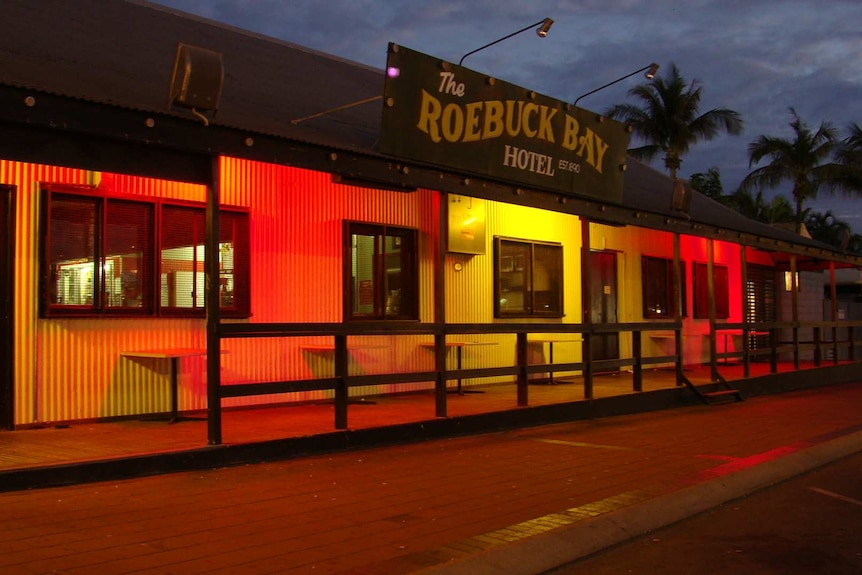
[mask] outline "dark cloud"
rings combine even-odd
[[[788,107],[794,107],[812,128],[827,120],[842,130],[851,122],[862,123],[862,33],[862,4],[856,0],[813,2],[809,0],[578,0],[478,0],[467,2],[448,0],[317,0],[159,0],[160,4],[383,69],[388,41],[455,62],[470,51],[548,15],[556,21],[549,37],[541,40],[527,31],[468,58],[464,65],[566,102],[654,61],[667,70],[673,61],[686,79],[699,81],[703,87],[702,111],[721,106],[738,111],[745,120],[745,134],[735,137],[725,136],[695,146],[684,159],[682,175],[719,167],[726,190],[731,191],[749,171],[747,145],[761,134],[790,138]],[[625,100],[629,88],[643,78],[633,78],[585,98],[579,105],[599,111]],[[813,208],[852,218],[862,232],[862,209],[853,209],[854,200],[823,195]]]

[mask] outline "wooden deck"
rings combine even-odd
[[[124,458],[207,448],[206,413],[186,413],[180,422],[168,425],[167,413],[106,422],[76,422],[0,432],[0,471]],[[226,446],[254,444],[290,438],[303,438],[335,433],[333,403],[321,402],[241,409],[226,409],[223,413],[223,439]],[[428,391],[369,397],[351,397],[348,413],[349,430],[354,431],[435,420],[434,393]],[[484,393],[447,394],[448,419],[485,414],[512,412],[525,409],[517,405],[516,385],[512,384],[477,385],[477,380],[469,380],[469,389]],[[583,378],[557,373],[557,383],[550,385],[536,383],[528,386],[528,407],[584,401]],[[606,398],[634,394],[631,373],[623,372],[594,376],[594,398],[597,403]],[[643,372],[643,392],[676,388],[673,369],[650,369]],[[686,376],[696,385],[711,383],[709,366],[686,368]],[[722,376],[729,381],[742,378],[742,365],[719,365]],[[752,364],[751,376],[766,375],[769,369],[768,364]],[[793,370],[792,364],[781,364],[779,372]]]

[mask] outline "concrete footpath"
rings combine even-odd
[[[742,403],[695,407],[551,425],[491,434],[314,456],[286,461],[38,490],[0,493],[0,571],[6,575],[45,573],[84,574],[230,574],[288,573],[371,574],[537,574],[862,450],[862,382],[752,398]]]

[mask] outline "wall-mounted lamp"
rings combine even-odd
[[[459,65],[461,65],[466,57],[523,32],[537,26],[539,26],[536,30],[537,35],[542,38],[546,37],[554,21],[550,18],[545,18],[540,21],[525,27],[522,29],[503,37],[465,54],[459,61]]]
[[[615,80],[580,96],[574,101],[573,106],[576,106],[579,100],[585,97],[617,83],[638,73],[645,71],[644,75],[648,80],[652,80],[659,69],[659,65],[655,63],[651,63],[651,64]]]

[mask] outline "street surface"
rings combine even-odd
[[[856,575],[862,572],[862,452],[817,470],[613,548],[592,557],[552,571],[548,575],[563,575],[680,574],[711,575],[715,574]]]

